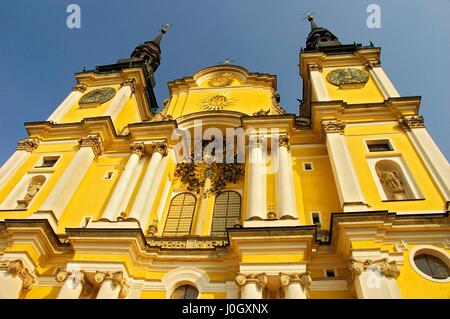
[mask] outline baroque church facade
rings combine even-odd
[[[289,114],[281,107],[275,75],[251,72],[240,66],[225,63],[200,70],[194,75],[168,82],[170,96],[159,109],[153,89],[161,53],[160,44],[168,26],[164,27],[155,39],[137,46],[129,58],[75,74],[76,82],[71,92],[45,121],[24,123],[29,137],[19,141],[17,149],[0,169],[0,298],[79,298],[83,299],[128,298],[316,299],[329,298],[450,298],[450,222],[448,213],[450,200],[450,170],[447,160],[429,134],[419,113],[420,96],[401,96],[381,66],[381,49],[372,45],[344,44],[328,29],[318,26],[309,14],[311,30],[299,57],[299,69],[303,82],[303,97],[298,114]]]

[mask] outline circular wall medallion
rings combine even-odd
[[[368,73],[362,70],[355,68],[342,68],[331,71],[326,78],[327,78],[328,82],[341,88],[360,88],[364,86],[368,82],[369,78]]]
[[[117,91],[113,88],[109,87],[103,87],[105,88],[101,88],[93,90],[85,94],[80,98],[79,103],[80,104],[88,104],[97,103],[101,104],[106,102],[113,98],[115,96],[116,92]]]
[[[209,83],[210,86],[216,87],[220,87],[227,86],[231,84],[233,80],[232,73],[227,72],[225,73],[221,73],[211,78],[208,83]]]
[[[216,95],[211,98],[210,98],[208,102],[207,101],[206,109],[211,110],[222,110],[227,104],[227,97],[223,95]]]

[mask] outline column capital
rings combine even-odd
[[[40,141],[38,138],[34,137],[28,137],[24,139],[19,141],[16,149],[19,150],[24,150],[31,153],[32,152],[37,148],[40,142]]]
[[[127,284],[124,276],[123,271],[112,272],[110,271],[97,271],[94,277],[94,279],[97,283],[101,283],[105,280],[110,280],[116,285],[120,286],[121,289],[119,295],[120,298],[124,298],[127,296],[128,292],[128,284]]]
[[[144,144],[143,142],[136,142],[131,144],[130,145],[130,150],[132,154],[135,154],[139,156],[140,159],[145,153]]]
[[[366,63],[366,67],[369,69],[371,69],[377,67],[381,67],[381,61],[377,60],[371,60],[373,61],[369,61]]]
[[[286,134],[284,135],[279,136],[279,147],[286,147],[289,151],[290,147],[290,137]]]
[[[308,271],[309,272],[299,273],[280,273],[280,278],[281,284],[284,288],[285,287],[293,283],[299,283],[305,288],[309,288],[310,285],[312,280],[310,276],[310,272]]]
[[[163,157],[167,155],[168,153],[168,146],[166,142],[157,142],[152,144],[153,148],[153,152],[156,153],[160,153]]]
[[[325,133],[339,133],[343,135],[346,124],[344,121],[338,120],[329,120],[327,121],[322,121],[322,127]]]
[[[14,277],[18,276],[22,281],[22,291],[30,291],[32,287],[35,282],[35,277],[33,273],[29,269],[25,267],[23,262],[19,259],[15,260],[4,260],[0,261],[0,269],[5,269],[11,273]]]
[[[371,268],[376,268],[383,274],[387,277],[391,277],[396,278],[401,274],[397,266],[395,261],[388,261],[386,257],[382,259],[374,260],[359,260],[351,259],[349,262],[349,269],[355,276],[359,275],[363,272]]]
[[[80,148],[83,147],[91,147],[93,152],[96,157],[102,154],[103,150],[103,144],[99,135],[88,135],[88,136],[80,138],[79,140],[79,144]]]
[[[58,282],[63,282],[70,278],[74,281],[74,284],[80,283],[82,287],[82,289],[81,294],[85,295],[89,295],[92,291],[92,285],[86,279],[84,270],[77,271],[75,272],[71,272],[64,269],[58,268],[57,272],[55,276],[55,280]]]
[[[130,86],[132,93],[134,93],[136,88],[136,83],[135,79],[129,79],[125,80],[125,81],[121,83],[121,87],[126,86]]]
[[[323,69],[321,65],[315,64],[312,64],[308,65],[310,71],[317,71],[322,72]]]
[[[401,123],[404,130],[410,130],[416,128],[423,128],[425,127],[424,122],[424,117],[422,116],[404,116],[398,121]]]
[[[83,84],[77,84],[73,86],[72,91],[78,91],[83,93],[84,92],[87,90],[87,86]]]
[[[235,281],[238,287],[241,287],[245,285],[250,282],[254,282],[259,286],[257,287],[264,288],[267,284],[267,277],[265,273],[253,274],[246,274],[238,273],[235,279]]]

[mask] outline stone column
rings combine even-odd
[[[207,192],[210,188],[212,183],[211,177],[207,174],[202,191],[200,193],[198,198],[199,206],[197,213],[196,223],[194,231],[195,234],[200,236],[203,235],[204,224],[206,219],[208,202],[209,198],[208,199],[209,195]]]
[[[235,281],[241,292],[241,299],[262,299],[263,295],[263,289],[267,284],[267,278],[264,272],[260,274],[238,274]]]
[[[47,120],[56,123],[60,122],[70,109],[74,103],[78,101],[86,90],[87,89],[86,85],[78,84],[73,87],[72,91],[66,98],[58,107],[49,117]]]
[[[309,289],[311,282],[311,278],[309,272],[304,273],[292,273],[290,274],[280,273],[280,277],[281,285],[284,289],[285,295],[285,299],[307,299],[309,296]]]
[[[39,138],[32,137],[28,137],[18,142],[17,148],[15,152],[3,165],[0,169],[0,187],[4,186],[10,178],[25,161],[29,158],[31,154],[38,146],[40,142]]]
[[[153,153],[150,162],[147,167],[146,171],[144,175],[137,194],[130,212],[129,218],[134,218],[140,221],[141,226],[145,228],[146,221],[150,212],[145,210],[146,203],[149,199],[149,197],[152,187],[158,187],[155,182],[155,177],[159,169],[161,169],[160,164],[163,157],[167,155],[167,143],[154,143],[153,146]]]
[[[381,67],[381,61],[370,61],[366,64],[372,77],[377,84],[378,87],[382,93],[385,99],[393,97],[400,97],[398,92],[392,83],[389,78]]]
[[[17,259],[18,260],[0,260],[0,299],[18,299],[23,291],[30,291],[35,281],[35,277],[28,268],[26,268],[21,260]]]
[[[352,159],[343,134],[344,133],[345,123],[339,120],[328,120],[321,123],[326,136],[326,140],[327,148],[331,163],[334,176],[336,182],[341,205],[343,211],[359,211],[368,209],[353,163]]]
[[[313,90],[316,96],[318,101],[329,101],[331,100],[323,77],[322,71],[322,67],[319,65],[309,65],[311,84]]]
[[[100,288],[97,295],[97,299],[110,299],[125,298],[128,293],[128,286],[125,279],[122,271],[114,272],[109,271],[105,272],[98,271],[94,277],[96,282],[101,284]]]
[[[138,164],[140,159],[144,154],[144,143],[135,143],[130,145],[131,154],[129,159],[116,185],[107,205],[105,209],[102,217],[111,221],[115,220],[119,217],[121,213],[120,208],[124,199],[126,193]]]
[[[423,116],[410,116],[401,118],[401,123],[408,137],[416,149],[431,175],[440,192],[447,203],[447,211],[450,207],[450,168],[447,160],[428,132],[424,125],[424,120]]]
[[[388,261],[385,257],[384,259],[374,260],[350,260],[349,268],[352,273],[354,282],[354,286],[358,299],[396,299],[400,298],[399,288],[395,279],[401,274],[395,262],[396,261]]]
[[[61,289],[56,299],[78,299],[82,295],[89,295],[92,291],[92,285],[85,279],[85,275],[84,271],[69,272],[63,269],[59,269],[56,276],[56,281],[61,282],[65,282]]]
[[[134,79],[130,79],[125,81],[121,84],[121,88],[120,88],[108,107],[103,116],[110,116],[113,122],[117,117],[120,113],[126,103],[134,92],[136,87],[135,81]]]
[[[87,171],[95,158],[103,152],[103,148],[101,140],[98,135],[91,135],[79,139],[79,149],[76,153],[51,191],[39,210],[42,211],[53,211],[53,212],[58,221],[64,210],[75,192],[78,188]]]
[[[251,137],[249,144],[249,164],[248,187],[247,189],[248,193],[247,199],[248,197],[246,220],[261,220],[266,218],[266,196],[265,192],[266,178],[266,170],[264,156],[262,148],[263,147],[262,143],[263,141],[261,137],[255,136],[257,137]]]
[[[279,219],[297,219],[296,200],[294,187],[292,166],[291,164],[289,152],[290,145],[289,140],[289,136],[285,135],[279,137],[278,162],[278,169],[276,173],[277,189],[277,196]]]

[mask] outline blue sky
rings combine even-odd
[[[152,40],[164,22],[174,23],[162,42],[162,63],[156,74],[157,85],[155,89],[159,104],[168,97],[167,82],[179,78],[192,75],[200,69],[217,63],[228,57],[251,71],[276,74],[281,103],[288,112],[298,113],[297,98],[301,98],[301,80],[298,74],[298,53],[309,31],[309,25],[301,18],[306,9],[315,12],[317,23],[330,29],[344,43],[372,43],[382,47],[382,65],[402,96],[422,96],[421,114],[424,115],[427,128],[448,159],[450,148],[448,129],[450,117],[450,58],[450,0],[377,0],[367,1],[345,0],[334,1],[322,0],[230,0],[224,1],[202,0],[101,0],[39,0],[0,0],[0,163],[4,162],[13,152],[18,141],[26,136],[23,122],[45,120],[70,91],[75,81],[73,73],[98,65],[113,63],[119,58],[128,57],[134,47],[146,40]],[[369,29],[366,25],[367,5],[377,3],[381,9],[381,29]],[[66,8],[71,2],[81,6],[81,29],[68,29]]]

